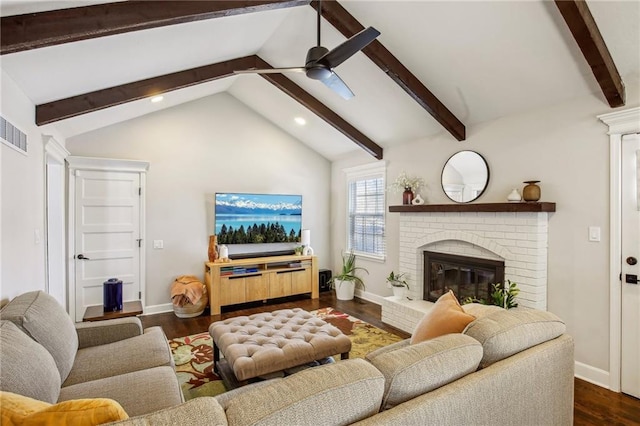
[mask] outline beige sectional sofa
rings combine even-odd
[[[551,313],[521,308],[509,310],[473,305],[464,308],[477,317],[461,334],[450,334],[412,345],[406,340],[370,353],[366,359],[353,359],[308,369],[288,377],[247,386],[218,396],[197,398],[177,406],[146,415],[131,418],[117,424],[130,425],[341,425],[345,424],[378,425],[571,425],[573,420],[574,347],[572,338],[565,334],[565,324]]]
[[[160,327],[153,327],[143,330],[140,320],[134,317],[87,323],[74,324],[68,315],[55,299],[42,291],[24,293],[11,301],[0,310],[0,390],[17,394],[52,404],[63,401],[90,398],[109,398],[118,402],[129,416],[145,414],[180,404],[184,400],[174,369],[173,358],[165,335]]]

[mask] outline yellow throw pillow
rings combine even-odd
[[[128,419],[128,416],[119,403],[111,399],[104,398],[69,400],[54,405],[17,394],[3,391],[0,396],[1,425],[7,426],[27,424],[32,425],[58,425],[62,424],[82,426],[87,425],[96,425],[109,422]]]
[[[465,312],[460,305],[454,293],[450,290],[439,298],[431,309],[425,315],[417,325],[412,335],[410,343],[414,344],[440,336],[452,333],[461,333],[467,325],[475,319],[475,317]]]

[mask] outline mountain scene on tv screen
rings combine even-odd
[[[219,244],[283,243],[299,241],[301,229],[302,197],[298,195],[239,194],[217,193],[215,201],[215,230]]]

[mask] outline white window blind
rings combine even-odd
[[[357,254],[369,256],[380,259],[384,259],[386,253],[385,244],[385,166],[375,165],[362,168],[355,168],[347,171],[348,216],[347,221],[347,249]]]

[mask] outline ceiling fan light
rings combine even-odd
[[[324,80],[328,78],[332,75],[332,71],[330,69],[320,65],[315,65],[307,69],[306,74],[309,78],[317,80]]]

